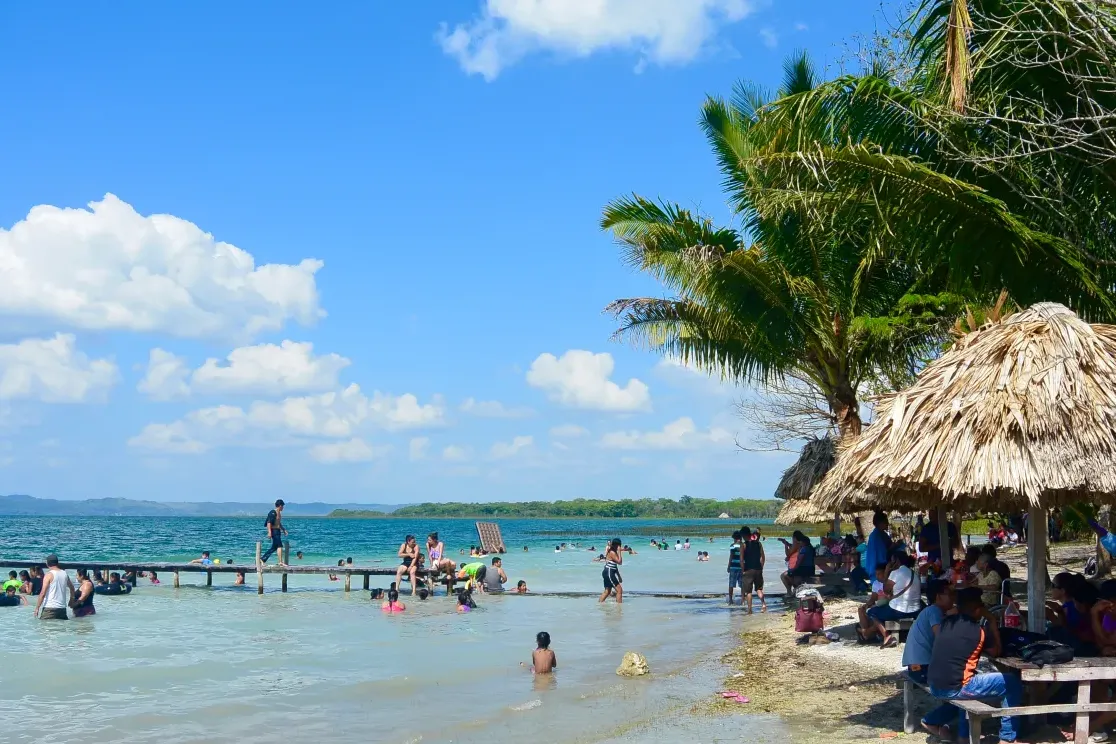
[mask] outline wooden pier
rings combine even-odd
[[[396,576],[397,567],[273,565],[263,563],[261,559],[261,543],[256,544],[256,562],[243,564],[227,563],[205,565],[198,563],[160,562],[119,560],[109,561],[59,561],[59,568],[70,569],[84,568],[90,571],[155,572],[173,574],[173,587],[180,587],[180,573],[206,573],[206,586],[212,586],[213,574],[218,573],[253,573],[257,575],[257,587],[259,595],[264,593],[264,578],[266,574],[279,575],[281,579],[281,591],[287,592],[287,576],[291,574],[344,576],[344,591],[350,592],[352,575],[363,576],[363,590],[370,589],[370,576]],[[46,568],[43,560],[12,560],[0,558],[0,566],[17,569],[35,567]],[[428,570],[419,570],[416,575],[430,584],[433,578]],[[289,544],[285,544],[281,552],[277,554],[281,562],[289,555]]]

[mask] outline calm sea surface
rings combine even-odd
[[[412,742],[596,742],[612,740],[627,730],[670,730],[671,722],[718,689],[722,673],[717,661],[749,620],[719,600],[681,600],[632,597],[621,607],[587,598],[479,596],[479,610],[461,616],[442,594],[424,602],[409,600],[407,613],[385,617],[364,591],[342,592],[340,583],[318,576],[290,576],[290,592],[278,593],[278,577],[268,576],[268,593],[257,597],[252,575],[248,587],[233,587],[233,575],[215,574],[213,588],[204,587],[204,574],[182,574],[183,587],[173,590],[170,575],[157,587],[143,580],[130,596],[96,598],[97,616],[61,623],[34,622],[29,608],[0,608],[0,630],[5,646],[0,667],[0,742],[188,742],[306,740]],[[712,543],[688,524],[631,520],[507,520],[499,522],[510,551],[503,559],[511,584],[523,578],[534,591],[601,591],[601,565],[589,562],[609,537],[619,537],[638,551],[623,564],[625,590],[690,592],[724,590],[727,538]],[[55,551],[66,560],[186,560],[206,549],[221,559],[250,564],[263,531],[263,516],[253,519],[201,518],[0,518],[0,558],[38,558]],[[350,555],[357,565],[395,566],[395,552],[404,535],[439,531],[451,558],[477,540],[471,520],[341,520],[290,518],[291,549],[304,551],[303,565],[327,565]],[[560,663],[557,675],[535,678],[522,668],[541,629],[550,632]],[[654,674],[628,681],[614,674],[625,651],[646,654]],[[662,538],[692,540],[691,551],[655,551],[632,529],[654,525]],[[768,585],[775,586],[783,565],[777,541],[768,541]],[[779,725],[768,720],[748,732],[750,741],[779,740]],[[555,543],[574,540],[583,547],[554,553]],[[739,740],[740,732],[725,732],[707,740]],[[698,563],[697,550],[710,550],[712,562]]]

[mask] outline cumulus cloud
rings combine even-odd
[[[484,0],[479,16],[450,28],[443,24],[437,35],[444,52],[455,58],[467,73],[478,74],[491,82],[505,68],[534,52],[550,52],[577,57],[585,57],[604,50],[631,50],[641,55],[636,70],[641,70],[649,62],[660,64],[679,64],[693,60],[715,36],[719,26],[740,21],[753,10],[753,0]]]
[[[279,344],[262,344],[237,348],[231,351],[224,360],[209,358],[198,368],[189,373],[185,359],[157,347],[150,352],[147,373],[137,388],[155,400],[168,400],[186,396],[191,393],[280,395],[293,393],[326,390],[337,387],[339,373],[351,364],[350,360],[335,353],[319,356],[313,355],[313,343],[286,340]]]
[[[9,230],[0,228],[0,315],[19,319],[23,326],[36,329],[67,327],[76,329],[157,332],[188,338],[237,338],[280,329],[291,319],[307,326],[322,317],[315,277],[323,262],[307,258],[296,265],[266,264],[257,266],[252,254],[215,238],[187,220],[164,214],[144,216],[111,193],[81,209],[37,205]]]
[[[767,27],[760,29],[759,34],[765,46],[770,49],[773,49],[777,47],[779,42],[779,38],[776,32],[771,27]]]
[[[709,445],[722,445],[733,442],[733,436],[727,429],[712,427],[706,431],[699,431],[691,418],[683,417],[665,425],[661,431],[621,431],[606,433],[601,440],[601,446],[608,448],[630,450],[690,450]]]
[[[329,464],[343,462],[363,462],[372,460],[385,454],[390,449],[386,447],[373,447],[364,440],[359,438],[354,438],[349,440],[335,443],[323,443],[312,446],[309,450],[311,457],[319,462]]]
[[[511,442],[497,442],[491,446],[490,457],[497,460],[510,458],[533,445],[533,436],[516,436]]]
[[[52,403],[76,403],[104,399],[108,391],[118,381],[118,369],[112,361],[105,359],[91,359],[76,349],[75,336],[61,333],[46,339],[25,339],[17,343],[0,345],[0,400],[24,399]]]
[[[439,399],[422,405],[412,393],[396,396],[376,392],[370,397],[364,395],[357,384],[353,384],[342,390],[309,396],[289,397],[280,401],[256,401],[246,408],[225,405],[195,410],[171,424],[151,423],[128,442],[134,447],[182,453],[182,442],[199,443],[203,449],[215,446],[279,446],[299,444],[310,438],[350,439],[366,428],[396,430],[439,426],[445,422],[445,410]],[[190,444],[190,451],[199,451],[196,445]]]
[[[449,445],[442,450],[442,459],[449,462],[463,462],[469,460],[469,453],[466,448],[456,445]]]
[[[584,436],[588,434],[588,430],[580,426],[572,424],[553,426],[549,431],[550,436],[556,438],[576,438]]]
[[[409,458],[413,461],[425,460],[431,439],[427,437],[417,437],[411,439],[409,443]]]
[[[534,410],[524,407],[509,407],[498,401],[479,401],[471,397],[462,402],[460,409],[463,413],[484,418],[522,418],[534,415]]]
[[[568,350],[560,359],[546,352],[534,360],[527,374],[527,381],[531,386],[545,390],[552,399],[566,406],[591,410],[624,412],[650,410],[650,395],[648,386],[634,377],[623,387],[610,380],[614,367],[613,357],[607,353],[594,353],[582,350]]]

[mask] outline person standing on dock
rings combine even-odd
[[[34,613],[36,617],[43,619],[68,619],[67,609],[74,594],[74,586],[67,573],[58,567],[58,558],[56,554],[51,554],[46,557],[45,562],[48,569],[44,578],[43,585]]]
[[[282,549],[282,536],[288,534],[287,531],[282,525],[282,512],[286,503],[281,499],[275,501],[275,508],[268,513],[265,524],[271,542],[271,546],[261,557],[261,561],[265,563],[275,553]],[[282,553],[280,555],[282,559]]]

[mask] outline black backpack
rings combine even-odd
[[[1020,656],[1023,660],[1041,667],[1050,664],[1065,663],[1074,660],[1074,651],[1072,647],[1055,641],[1044,640],[1032,643],[1025,646],[1021,649]]]

